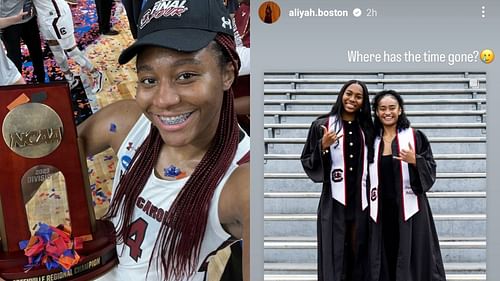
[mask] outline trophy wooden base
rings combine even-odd
[[[117,260],[115,244],[114,227],[112,223],[108,221],[96,220],[96,230],[93,234],[93,240],[84,242],[83,249],[77,250],[81,258],[79,263],[66,272],[59,270],[47,270],[44,265],[37,267],[25,272],[23,268],[27,263],[27,259],[23,251],[4,253],[0,251],[0,278],[9,281],[39,281],[62,280],[75,280],[80,281],[91,280],[106,272],[117,264]]]

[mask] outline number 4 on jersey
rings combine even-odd
[[[142,252],[141,246],[145,237],[145,233],[148,225],[146,221],[141,218],[137,219],[137,220],[130,224],[129,234],[125,243],[130,249],[130,257],[136,261],[136,263],[141,256]]]

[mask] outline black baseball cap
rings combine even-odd
[[[209,44],[215,37],[219,33],[225,33],[233,37],[233,31],[232,22],[227,10],[223,3],[223,0],[148,0],[143,8],[139,18],[137,40],[130,46],[122,52],[118,60],[120,64],[124,64],[131,60],[145,46],[155,46],[173,49],[178,51],[189,52],[200,50]]]

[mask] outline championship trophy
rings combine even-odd
[[[0,87],[0,160],[0,280],[31,280],[35,281],[54,280],[91,280],[109,270],[117,263],[113,225],[108,221],[96,220],[91,197],[85,156],[79,150],[68,84],[64,83],[53,83],[44,85],[32,86],[25,85]],[[47,267],[41,264],[28,266],[28,258],[20,247],[21,242],[33,239],[33,225],[55,224],[31,218],[47,212],[50,207],[31,207],[33,212],[27,212],[28,205],[49,193],[36,192],[42,188],[54,191],[62,186],[65,190],[66,201],[60,206],[50,206],[67,217],[55,222],[60,226],[53,230],[60,234],[60,229],[70,229],[71,246],[80,258],[70,267],[61,269]],[[50,213],[44,216],[50,221],[55,216]],[[73,241],[79,241],[79,248],[74,247]]]

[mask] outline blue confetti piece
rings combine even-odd
[[[116,132],[117,128],[116,124],[112,123],[111,122],[110,129],[108,129],[112,132]]]
[[[51,228],[46,224],[41,223],[39,225],[39,229],[36,231],[35,235],[36,235],[43,239],[42,240],[46,243],[51,240],[52,234],[53,232]]]
[[[66,249],[63,253],[63,255],[69,257],[73,258],[75,257],[73,252],[74,251],[70,249]]]
[[[45,265],[48,270],[55,269],[56,269],[60,268],[58,263],[57,262],[50,259],[48,259]],[[63,267],[62,269],[64,269]]]
[[[37,255],[32,258],[32,262],[30,262],[34,265],[39,265],[41,263],[42,257],[43,256],[41,252],[40,254]]]
[[[27,246],[29,242],[28,240],[23,240],[19,242],[19,246],[20,250],[24,250]]]

